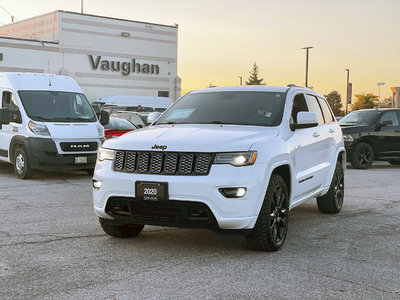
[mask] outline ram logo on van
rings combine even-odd
[[[109,71],[116,72],[120,72],[124,77],[132,73],[154,74],[157,75],[159,74],[159,65],[146,63],[142,64],[138,63],[134,58],[130,62],[126,62],[115,61],[104,59],[100,56],[93,57],[93,55],[88,55],[90,65],[93,70]]]

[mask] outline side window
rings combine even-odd
[[[326,123],[330,123],[335,121],[335,120],[331,111],[326,101],[326,100],[323,99],[318,97],[318,99],[320,106],[322,109],[323,115]]]
[[[324,118],[319,104],[316,97],[311,95],[306,95],[306,101],[310,111],[316,113],[319,125],[324,124]]]
[[[297,123],[297,113],[303,111],[308,112],[309,110],[307,106],[305,98],[303,94],[299,94],[297,95],[296,95],[293,101],[293,104],[291,118],[293,122],[293,123]]]
[[[3,91],[2,98],[2,108],[7,108],[11,110],[18,110],[18,106],[15,98],[12,92],[7,91]]]
[[[388,111],[384,113],[380,120],[381,123],[385,121],[390,121],[392,122],[392,126],[399,126],[399,122],[398,117],[395,111]]]

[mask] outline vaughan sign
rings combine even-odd
[[[128,75],[132,73],[152,74],[159,75],[159,65],[153,64],[146,64],[148,63],[141,64],[137,62],[132,58],[130,62],[126,62],[115,61],[104,59],[100,56],[95,56],[96,58],[92,55],[88,55],[90,65],[93,70],[109,71],[116,72],[120,72],[124,76]]]

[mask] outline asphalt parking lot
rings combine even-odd
[[[310,201],[292,210],[289,221],[289,230],[285,245],[279,252],[265,253],[250,251],[242,237],[218,235],[211,231],[147,226],[137,238],[124,240],[112,238],[103,233],[92,210],[91,187],[91,177],[82,172],[38,172],[33,179],[22,181],[14,177],[11,165],[0,162],[0,299],[230,299],[325,299],[330,298],[353,299],[400,299],[400,167],[378,162],[369,170],[347,169],[345,179],[345,202],[342,212],[337,215],[326,215],[319,213],[315,201]]]

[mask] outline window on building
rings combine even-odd
[[[158,97],[169,97],[169,91],[158,91]]]

